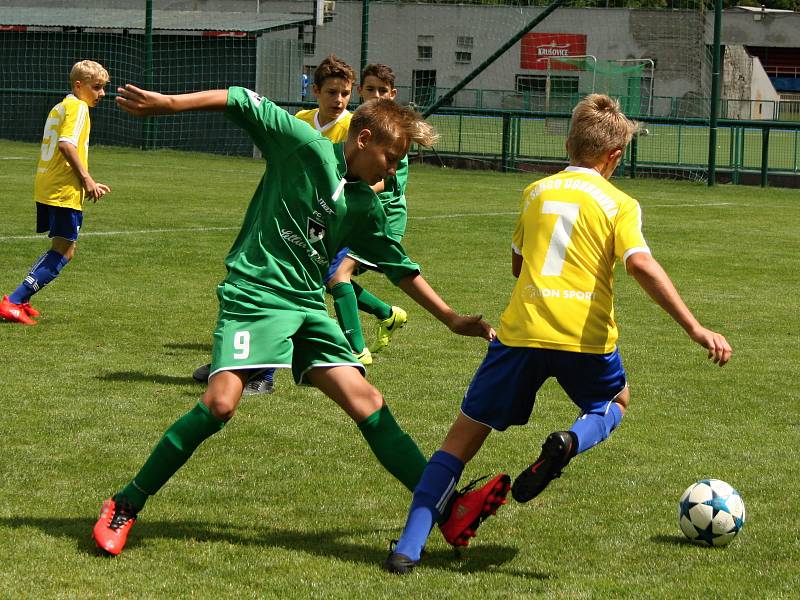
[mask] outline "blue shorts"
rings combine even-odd
[[[80,228],[83,221],[83,212],[75,209],[53,206],[37,202],[37,218],[36,233],[49,232],[49,238],[60,237],[73,242],[77,240]]]
[[[326,286],[341,264],[345,257],[349,257],[358,263],[357,267],[353,274],[358,275],[362,273],[366,270],[372,270],[378,272],[382,272],[380,268],[376,265],[354,254],[350,254],[350,248],[345,247],[338,251],[331,262],[328,270],[324,278],[324,282]]]
[[[593,354],[534,348],[505,346],[496,339],[489,346],[486,357],[478,369],[464,397],[461,407],[462,414],[501,432],[511,425],[523,425],[528,422],[540,387],[550,377],[555,377],[572,401],[585,413],[605,413],[612,402],[626,386],[626,376],[618,350],[605,354]]]

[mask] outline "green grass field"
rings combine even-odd
[[[631,407],[622,425],[606,443],[577,458],[543,495],[527,505],[509,504],[482,527],[472,545],[458,557],[434,532],[424,564],[406,579],[388,575],[380,567],[389,539],[398,537],[411,496],[378,466],[350,419],[319,391],[294,387],[286,373],[279,373],[275,395],[245,398],[234,420],[197,450],[195,456],[147,506],[119,559],[98,557],[90,536],[102,500],[122,486],[137,470],[166,427],[196,403],[203,389],[189,378],[193,368],[207,360],[216,313],[215,285],[223,275],[223,260],[263,167],[258,161],[171,152],[143,152],[100,147],[92,150],[92,173],[113,190],[101,203],[89,205],[76,259],[33,300],[44,316],[36,328],[0,322],[0,370],[7,411],[0,423],[0,598],[623,598],[794,598],[800,588],[797,480],[800,455],[797,244],[800,207],[795,191],[642,180],[617,182],[642,202],[647,240],[703,324],[725,333],[736,351],[728,367],[716,368],[621,270],[616,283],[620,346],[632,387]],[[458,311],[482,313],[495,324],[512,288],[509,246],[519,195],[532,176],[411,166],[407,249],[442,296]],[[359,280],[371,290],[409,310],[410,322],[367,373],[426,455],[438,448],[486,346],[480,340],[455,337],[381,277],[370,273]],[[32,179],[38,146],[0,141],[0,293],[16,287],[47,242],[33,233]],[[677,526],[677,498],[690,483],[709,476],[726,480],[742,493],[749,518],[740,536],[727,548],[707,549],[687,543]],[[530,425],[493,435],[465,472],[464,480],[503,469],[514,476],[534,458],[546,434],[571,424],[576,410],[553,381],[542,390]]]

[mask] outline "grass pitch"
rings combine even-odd
[[[293,387],[287,373],[279,373],[275,395],[244,399],[234,420],[208,441],[147,506],[119,559],[98,557],[89,536],[103,499],[121,487],[138,469],[167,426],[197,402],[202,389],[189,378],[193,368],[207,360],[216,313],[215,284],[224,276],[222,262],[262,171],[261,162],[193,154],[93,148],[92,174],[113,189],[107,199],[88,207],[76,259],[33,303],[45,316],[36,328],[0,323],[0,370],[6,410],[0,425],[0,597],[7,598],[250,598],[689,598],[698,597],[791,598],[798,590],[797,472],[799,461],[797,267],[799,208],[796,191],[647,181],[616,181],[642,202],[647,241],[703,324],[725,333],[735,349],[731,364],[720,370],[619,270],[617,286],[620,346],[632,388],[631,408],[618,431],[605,443],[577,458],[541,497],[526,505],[509,504],[483,526],[470,547],[457,557],[434,531],[423,566],[404,579],[380,570],[389,539],[399,536],[410,495],[378,466],[351,421],[317,390]],[[495,324],[513,286],[509,245],[520,192],[533,177],[411,166],[407,249],[433,285],[456,310],[482,313]],[[378,275],[359,279],[371,291],[409,310],[409,323],[369,370],[369,378],[384,394],[398,420],[428,455],[439,446],[486,346],[479,340],[455,337]],[[38,146],[0,141],[0,291],[9,294],[47,243],[33,232],[32,180]],[[685,542],[677,524],[677,498],[690,483],[709,476],[727,480],[743,494],[749,518],[740,536],[726,549],[708,549]],[[554,382],[543,388],[530,424],[493,436],[466,470],[464,480],[503,469],[514,476],[532,460],[547,432],[569,426],[576,411]]]

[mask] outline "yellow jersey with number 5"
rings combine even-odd
[[[595,170],[572,166],[561,172],[531,184],[523,193],[520,213],[512,239],[512,250],[523,258],[521,271],[508,306],[501,317],[498,338],[506,346],[545,348],[576,352],[603,354],[615,350],[618,333],[614,317],[613,296],[614,267],[617,259],[624,261],[635,252],[650,252],[641,230],[641,211],[638,202],[615,187]]]
[[[85,193],[81,182],[64,155],[58,150],[58,142],[65,141],[76,147],[79,158],[88,170],[88,146],[90,131],[89,109],[87,103],[70,93],[64,100],[52,108],[46,121],[35,178],[34,193],[34,201],[49,205],[82,210]]]

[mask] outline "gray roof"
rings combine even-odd
[[[153,10],[153,30],[184,31],[223,31],[255,33],[285,29],[305,23],[313,23],[313,14],[247,13],[195,11]],[[145,9],[134,10],[114,9],[0,7],[0,26],[59,27],[102,29],[112,29],[145,30]]]

